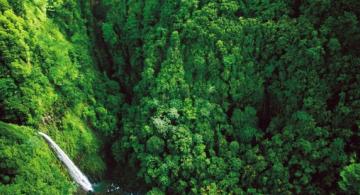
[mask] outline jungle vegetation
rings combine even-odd
[[[118,183],[128,191],[141,191],[152,195],[163,194],[360,194],[360,0],[151,0],[0,0],[0,194],[74,194],[77,188],[46,144],[35,132],[42,131],[50,134],[93,181],[108,180]]]

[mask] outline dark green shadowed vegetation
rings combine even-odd
[[[0,194],[43,193],[70,194],[77,190],[48,148],[37,152],[36,147],[46,146],[36,134],[36,130],[46,132],[65,150],[94,183],[103,180],[121,186],[121,190],[157,194],[359,194],[360,185],[360,2],[356,0],[287,0],[272,1],[250,0],[175,0],[171,1],[147,0],[77,0],[0,0],[0,121],[29,127],[21,127],[0,123],[6,130],[0,130]],[[30,170],[37,183],[31,188],[19,188],[25,172],[12,170]],[[22,163],[10,165],[21,159],[35,162],[34,169]],[[53,183],[44,179],[47,170],[53,170]],[[17,150],[20,156],[10,155],[7,150]]]

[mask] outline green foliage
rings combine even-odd
[[[359,155],[360,77],[359,72],[360,52],[359,0],[282,1],[242,0],[188,0],[184,1],[132,0],[77,1],[65,0],[39,1],[0,0],[0,120],[34,127],[49,133],[87,173],[98,178],[105,172],[106,166],[99,153],[103,152],[112,168],[111,177],[130,189],[143,189],[150,194],[318,194],[357,193],[358,165],[352,163]],[[3,174],[2,182],[12,181],[11,176]]]
[[[344,169],[340,172],[341,178],[342,179],[339,183],[340,188],[345,192],[351,194],[359,194],[360,192],[360,164],[356,163],[354,163],[342,168]]]
[[[0,162],[0,193],[5,195],[30,194],[72,194],[76,189],[61,166],[56,157],[48,147],[41,137],[37,136],[32,129],[0,122]]]
[[[154,136],[152,136],[146,143],[146,147],[149,152],[151,153],[158,154],[163,152],[164,148],[164,142],[161,138]]]
[[[360,148],[353,142],[358,139],[359,93],[358,48],[355,44],[358,38],[358,3],[343,1],[236,1],[231,0],[213,1],[124,1],[120,2],[109,0],[102,3],[107,9],[105,19],[102,23],[104,39],[114,60],[115,73],[111,75],[120,82],[129,102],[123,108],[120,135],[113,146],[113,154],[121,167],[131,167],[132,174],[137,174],[136,180],[154,193],[159,190],[168,194],[214,194],[219,193],[280,194],[303,193],[316,194],[341,192],[337,186],[340,170]],[[119,174],[120,179],[126,176]]]
[[[113,28],[112,24],[104,23],[102,26],[102,30],[104,35],[104,39],[106,42],[107,43],[112,47],[114,47],[117,41],[116,35],[117,36],[114,31]]]
[[[161,190],[157,188],[154,188],[148,192],[147,191],[147,195],[164,195],[164,194]]]
[[[47,1],[42,0],[36,1],[1,0],[0,6],[0,120],[29,126],[50,134],[63,149],[75,160],[82,170],[94,178],[101,178],[104,174],[106,166],[103,157],[100,153],[103,144],[102,139],[114,133],[117,128],[117,114],[122,100],[119,94],[119,86],[98,70],[92,54],[91,42],[87,33],[86,24],[81,12],[82,4],[84,9],[91,9],[80,2],[67,0]],[[71,187],[64,187],[62,192],[56,181],[49,180],[49,183],[35,185],[31,192],[23,192],[26,194],[45,191],[49,194],[53,192],[59,194],[68,194],[75,190]],[[35,156],[29,155],[27,162],[33,158],[36,168],[32,169],[34,176],[38,170],[41,177],[45,175],[45,170],[50,174],[52,171],[45,167],[43,172],[39,170],[47,161],[42,162]],[[19,180],[17,186],[25,185],[26,180]],[[44,189],[53,183],[54,189],[47,190]],[[63,179],[58,182],[64,182],[64,186],[71,184]],[[15,160],[21,157],[13,156],[10,160]],[[29,129],[29,133],[34,131]],[[63,175],[64,170],[60,170]]]

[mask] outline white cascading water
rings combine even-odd
[[[86,191],[94,191],[92,185],[88,179],[80,170],[71,160],[61,148],[47,135],[41,132],[38,132],[41,136],[45,138],[45,140],[46,140],[57,155],[58,157],[63,163],[67,168],[71,176],[74,180],[77,183]]]

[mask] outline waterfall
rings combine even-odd
[[[94,191],[92,186],[89,180],[71,160],[61,148],[47,135],[41,132],[38,132],[41,136],[45,138],[45,139],[49,144],[56,154],[57,156],[63,163],[67,168],[69,173],[76,183],[77,183],[86,191]]]

